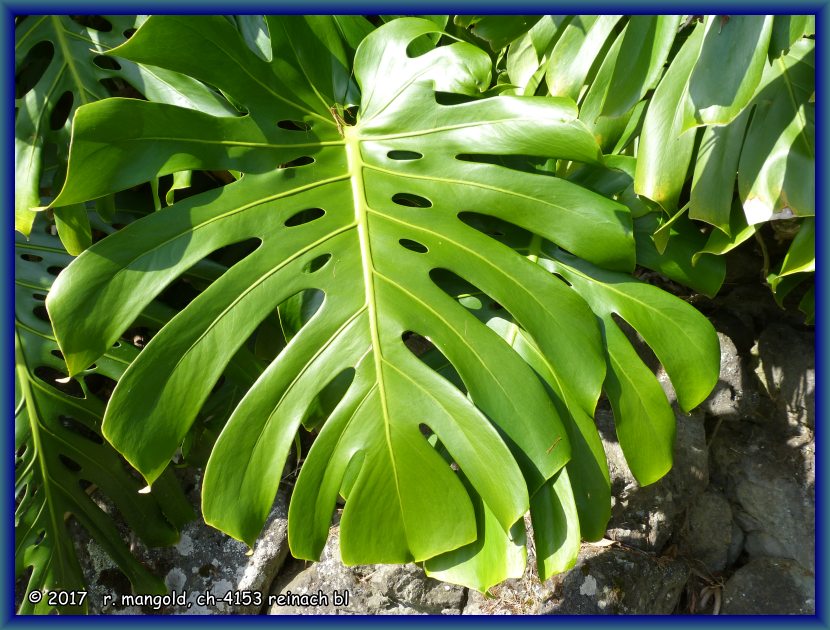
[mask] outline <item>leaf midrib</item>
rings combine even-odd
[[[344,135],[348,169],[353,197],[355,220],[357,227],[365,293],[365,304],[369,317],[370,338],[382,415],[384,433],[400,508],[403,513],[397,467],[391,436],[391,425],[383,373],[383,359],[380,341],[377,317],[377,307],[374,283],[375,270],[372,258],[371,245],[368,232],[368,216],[369,208],[363,181],[363,169],[364,165],[360,151],[360,138],[355,127],[345,127]],[[406,519],[402,518],[403,527],[406,532]]]
[[[31,431],[31,435],[38,462],[44,494],[44,503],[48,506],[49,521],[54,536],[60,531],[60,523],[54,509],[54,503],[53,492],[51,488],[52,479],[48,472],[40,439],[40,424],[36,412],[36,408],[30,386],[28,365],[22,351],[22,343],[18,334],[15,330],[15,352],[17,377],[20,382],[21,393],[26,402],[26,410]],[[59,556],[59,565],[62,575],[68,573],[69,569],[65,565],[62,553],[53,553],[50,557]]]

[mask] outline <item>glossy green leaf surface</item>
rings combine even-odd
[[[753,97],[765,69],[773,16],[733,15],[725,19],[716,17],[708,20],[699,56],[689,80],[687,92],[690,106],[685,108],[683,130],[702,125],[719,125],[728,124],[740,114]]]
[[[663,365],[673,384],[680,407],[687,411],[701,403],[717,383],[720,361],[719,343],[715,331],[705,318],[687,303],[654,287],[618,273],[604,271],[564,253],[553,250],[545,265],[567,280],[588,303],[602,321],[608,362],[608,371],[604,387],[615,412],[616,432],[632,472],[643,485],[655,481],[671,468],[674,433],[674,416],[656,379],[634,350],[613,316],[618,316],[639,333]]]
[[[793,216],[813,216],[815,212],[815,103],[810,101],[815,95],[814,41],[802,38],[792,46],[789,53],[776,59],[768,66],[757,95],[755,109],[747,133],[739,165],[739,190],[748,222],[754,224],[777,218],[789,218]]]
[[[397,18],[366,37],[357,50],[352,68],[361,97],[355,125],[348,125],[330,110],[352,70],[341,64],[336,45],[291,38],[292,53],[265,61],[224,18],[157,16],[149,19],[115,55],[189,75],[218,88],[247,111],[243,116],[221,117],[156,103],[114,99],[82,108],[76,116],[67,182],[56,205],[95,198],[163,174],[190,169],[233,169],[245,173],[238,181],[162,209],[86,250],[57,281],[47,304],[70,369],[75,374],[97,358],[152,298],[197,260],[225,245],[257,237],[259,246],[206,289],[149,343],[118,384],[104,419],[104,434],[150,482],[163,470],[228,361],[266,316],[299,291],[322,290],[323,304],[249,390],[216,443],[204,479],[205,520],[249,544],[255,539],[274,498],[286,453],[313,399],[338,374],[352,380],[348,390],[322,425],[297,480],[289,512],[289,540],[295,556],[315,559],[323,548],[338,493],[347,495],[341,522],[341,550],[345,563],[424,561],[477,541],[482,522],[471,494],[420,431],[424,426],[436,434],[475,492],[503,536],[530,507],[530,498],[565,466],[572,454],[567,428],[544,387],[518,353],[432,281],[436,270],[450,270],[504,305],[553,365],[566,366],[570,389],[596,397],[606,372],[597,321],[584,300],[562,281],[469,223],[468,213],[498,218],[540,235],[595,265],[623,271],[633,268],[634,246],[627,208],[565,180],[492,165],[491,156],[531,155],[599,163],[599,148],[567,99],[499,96],[444,106],[435,92],[475,96],[489,86],[490,58],[479,49],[461,42],[410,56],[407,46],[421,36],[439,33],[434,22]],[[459,372],[468,397],[420,361],[402,341],[410,330],[429,339]],[[285,33],[301,32],[317,28],[301,18],[284,18]],[[71,314],[82,304],[91,312],[81,325]],[[177,50],[157,44],[174,38]]]
[[[564,32],[556,43],[550,55],[546,77],[549,93],[553,96],[565,96],[575,100],[579,98],[581,89],[593,65],[616,25],[622,17],[618,15],[604,15],[598,16],[581,15],[573,17],[564,28]]]
[[[111,515],[104,511],[92,496],[105,497],[140,538],[150,545],[170,545],[178,540],[178,528],[193,516],[192,509],[170,473],[163,475],[150,494],[138,494],[143,485],[126,471],[120,457],[99,435],[104,405],[98,392],[119,377],[138,351],[124,343],[109,349],[95,364],[72,379],[64,377],[65,369],[42,304],[54,276],[49,270],[67,265],[70,260],[55,237],[42,233],[43,222],[37,222],[28,242],[19,236],[15,249],[15,315],[16,399],[15,416],[15,577],[20,577],[28,567],[32,569],[25,591],[88,591],[67,522],[70,517],[76,519],[128,577],[136,593],[164,593],[168,591],[161,579],[149,573],[130,553]],[[33,605],[25,595],[19,613],[48,613],[52,609],[46,597]],[[62,614],[77,614],[87,611],[88,600],[56,608]]]
[[[16,99],[15,136],[15,229],[27,235],[36,214],[35,208],[41,206],[40,187],[42,180],[49,185],[54,178],[54,172],[47,178],[47,165],[53,171],[62,169],[66,162],[70,122],[79,106],[111,96],[103,82],[115,78],[124,80],[151,100],[170,103],[220,115],[234,112],[225,101],[196,80],[166,70],[124,62],[110,61],[100,56],[125,41],[124,31],[137,25],[137,18],[129,16],[96,17],[95,26],[85,26],[80,23],[86,16],[76,16],[76,21],[65,15],[33,15],[22,21],[15,31],[15,70],[20,84],[32,86]],[[44,148],[52,142],[57,148],[57,164],[44,162]],[[69,235],[66,244],[79,253],[78,231],[64,232]]]
[[[693,174],[689,213],[690,218],[701,220],[713,225],[726,234],[730,235],[730,218],[734,193],[737,169],[749,117],[748,110],[726,126],[710,126],[704,130],[698,151]]]
[[[671,63],[648,105],[644,120],[637,159],[634,187],[636,193],[645,196],[658,203],[670,214],[674,213],[686,178],[694,147],[694,130],[684,131],[683,116],[687,83],[697,61],[704,33],[703,24],[697,24]]]
[[[610,117],[619,117],[626,113],[651,89],[657,84],[667,60],[680,23],[680,16],[655,16],[635,15],[630,18],[622,35],[621,49],[623,52],[614,65],[607,92],[602,104],[602,115]]]
[[[816,257],[815,219],[807,218],[801,224],[797,234],[791,243],[783,260],[779,271],[768,279],[774,292],[778,289],[779,285],[783,278],[797,274],[815,271]]]

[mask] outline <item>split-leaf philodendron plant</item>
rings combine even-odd
[[[463,41],[436,46],[442,27],[425,19],[399,18],[373,30],[353,17],[266,17],[270,45],[262,47],[224,16],[153,16],[124,44],[106,53],[114,58],[177,73],[217,89],[237,113],[208,112],[139,99],[111,98],[80,107],[74,115],[66,181],[51,207],[60,208],[101,198],[169,174],[193,170],[232,172],[236,180],[149,214],[92,245],[59,274],[45,304],[70,376],[85,373],[163,290],[194,265],[221,248],[254,240],[256,245],[163,326],[120,377],[103,416],[102,433],[154,490],[231,360],[268,321],[300,302],[294,332],[238,404],[213,447],[204,475],[202,509],[206,522],[253,546],[271,506],[298,430],[317,434],[301,465],[289,507],[289,544],[294,556],[316,561],[326,541],[339,497],[345,500],[340,522],[342,559],[346,564],[422,562],[429,575],[482,590],[523,572],[526,558],[524,515],[530,512],[541,579],[574,565],[580,539],[601,538],[611,511],[606,457],[592,417],[603,390],[614,410],[617,436],[636,479],[653,483],[671,468],[675,416],[660,384],[630,342],[634,328],[663,364],[682,409],[690,410],[706,398],[718,378],[719,345],[711,324],[689,304],[633,277],[637,253],[630,207],[558,175],[577,165],[608,172],[600,146],[568,97],[501,95],[491,88],[492,58],[481,48]],[[528,158],[556,165],[552,170],[515,167]],[[423,337],[427,352],[414,352],[413,337]]]

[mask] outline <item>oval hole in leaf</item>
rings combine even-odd
[[[67,468],[73,472],[78,472],[81,470],[81,466],[74,460],[62,454],[59,454],[59,458],[62,464]]]
[[[63,266],[55,265],[54,265],[47,268],[47,272],[51,275],[55,276],[59,275],[64,268]]]
[[[32,311],[36,318],[47,323],[51,323],[48,313],[47,309],[42,305],[38,305],[40,306],[35,307]]]
[[[40,262],[44,259],[42,257],[38,255],[31,254],[25,253],[27,254],[21,254],[20,257],[22,260],[30,262]]]
[[[108,70],[120,70],[121,66],[114,58],[107,56],[103,55],[99,55],[93,58],[93,64],[100,68]]]
[[[50,128],[53,130],[59,130],[64,127],[69,116],[74,100],[74,94],[70,91],[66,91],[61,96],[53,108],[50,115]]]
[[[441,92],[435,91],[435,97],[436,103],[440,105],[458,105],[472,102],[476,100],[474,97],[466,95],[448,92]]]
[[[409,207],[428,208],[433,206],[431,201],[421,196],[408,193],[397,193],[392,196],[392,201],[397,204],[402,206]]]
[[[92,487],[92,483],[84,479],[78,479],[78,484],[81,490],[85,492],[86,492],[88,488]]]
[[[426,365],[435,371],[461,391],[466,393],[466,389],[460,376],[454,367],[442,352],[427,338],[413,331],[405,331],[401,336],[402,341],[408,350]]]
[[[44,382],[54,388],[68,395],[78,398],[85,398],[83,390],[80,384],[74,378],[68,377],[57,370],[46,366],[39,366],[34,370],[34,374]]]
[[[419,334],[412,331],[405,331],[401,336],[402,340],[408,349],[416,356],[420,357],[430,350],[434,348],[434,344],[426,338]]]
[[[45,301],[46,297],[46,295],[37,293],[33,293],[35,294],[32,294],[32,298],[37,301]]]
[[[35,86],[53,59],[54,53],[54,47],[52,43],[48,41],[41,41],[34,45],[30,50],[20,65],[15,78],[15,98],[21,98]]]
[[[287,227],[293,227],[305,224],[320,218],[326,213],[322,208],[309,208],[296,213],[286,220],[284,224]]]
[[[41,544],[45,538],[46,532],[45,530],[40,530],[34,542],[35,547],[36,546]]]
[[[406,161],[415,160],[423,158],[423,154],[414,151],[398,150],[392,150],[387,153],[387,157],[393,160],[402,161]]]
[[[101,401],[108,402],[116,385],[116,381],[108,377],[101,374],[95,373],[84,377],[84,382],[86,383],[88,391]]]
[[[306,264],[302,270],[306,273],[313,273],[319,270],[327,264],[331,258],[331,254],[325,254],[318,256]]]
[[[429,251],[426,246],[416,241],[409,239],[400,239],[399,244],[406,249],[418,253],[426,253]]]
[[[78,420],[72,417],[64,415],[59,415],[58,420],[63,427],[69,431],[97,444],[103,444],[104,442],[103,438],[93,430]]]
[[[461,221],[482,233],[508,245],[520,251],[526,250],[532,238],[530,232],[511,223],[483,214],[467,211],[461,211],[458,216]]]
[[[134,35],[137,30],[136,28],[128,28],[130,29],[126,29],[123,33],[123,36],[128,39]]]
[[[60,350],[52,350],[51,353],[54,356],[62,360],[64,360],[64,356]]]
[[[277,126],[282,129],[292,131],[301,131],[306,132],[311,130],[311,126],[303,121],[287,120],[281,120],[277,122]]]
[[[212,252],[206,259],[218,262],[227,267],[230,267],[253,253],[263,242],[260,238],[253,237],[248,239],[227,245]]]
[[[315,163],[315,159],[310,156],[301,156],[292,161],[280,164],[278,168],[282,169],[299,167]]]

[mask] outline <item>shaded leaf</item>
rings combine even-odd
[[[657,16],[635,15],[630,17],[622,36],[621,49],[622,53],[614,64],[608,87],[602,104],[601,115],[609,117],[619,117],[630,111],[650,89],[654,88],[662,73],[680,24],[680,16]]]
[[[686,96],[686,85],[697,60],[705,29],[702,24],[697,24],[671,63],[647,107],[640,139],[634,188],[635,192],[658,203],[671,215],[677,208],[678,200],[686,178],[694,146],[694,131],[683,131],[683,106]]]
[[[789,218],[793,216],[811,216],[815,214],[815,152],[814,148],[815,128],[814,117],[815,103],[809,101],[814,93],[814,41],[803,38],[791,47],[789,54],[776,58],[768,67],[755,100],[755,107],[744,144],[739,167],[738,184],[748,223],[754,224],[779,218]]]
[[[579,15],[572,18],[564,28],[564,31],[551,52],[546,77],[549,93],[553,96],[566,96],[574,100],[579,99],[580,91],[594,63],[616,25],[623,16],[615,15],[603,15],[599,16]]]
[[[770,35],[774,16],[732,15],[725,19],[709,18],[699,57],[689,80],[688,93],[689,105],[685,109],[682,131],[701,125],[721,125],[730,123],[743,111],[755,94],[766,65]]]
[[[61,378],[66,370],[48,322],[44,320],[43,299],[54,276],[47,270],[69,264],[70,257],[61,249],[57,239],[35,229],[26,243],[20,236],[16,242],[15,305],[15,346],[17,389],[15,420],[15,577],[19,577],[28,567],[32,568],[19,614],[48,613],[51,607],[46,597],[34,606],[26,595],[32,591],[88,591],[66,519],[73,517],[106,552],[130,580],[135,593],[166,593],[168,588],[133,557],[110,516],[93,498],[93,494],[110,502],[136,534],[151,546],[174,544],[178,538],[178,528],[192,517],[192,509],[170,473],[163,475],[151,494],[138,494],[143,484],[128,472],[117,453],[100,436],[100,425],[105,403],[96,396],[93,384],[117,380],[138,352],[126,343],[109,349],[94,365],[73,379]],[[58,606],[59,612],[74,614],[86,612],[88,601],[73,605]]]

